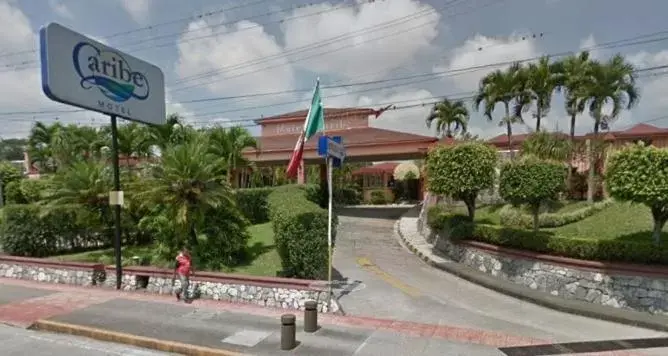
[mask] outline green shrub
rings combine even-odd
[[[5,187],[5,194],[7,203],[16,204],[30,204],[39,202],[42,197],[43,192],[48,188],[49,181],[45,178],[39,179],[24,179],[12,182]]]
[[[580,221],[597,213],[610,206],[613,200],[609,199],[586,206],[574,211],[562,213],[544,213],[539,215],[539,226],[542,228],[554,228],[574,223]],[[529,214],[511,205],[506,205],[498,211],[501,224],[505,226],[518,228],[529,229],[533,227],[533,217]]]
[[[335,187],[333,194],[333,199],[336,204],[345,205],[357,205],[361,203],[362,199],[361,193],[357,187],[353,185],[347,185],[349,186]]]
[[[649,241],[637,241],[609,239],[575,238],[558,236],[546,231],[535,232],[531,230],[522,230],[498,226],[474,224],[464,221],[448,212],[429,211],[428,216],[428,223],[431,228],[449,238],[454,242],[461,240],[472,240],[510,248],[585,260],[668,265],[668,246],[664,245],[658,246]]]
[[[552,199],[556,199],[558,194],[564,189],[565,185],[566,172],[563,164],[531,158],[526,158],[521,160],[509,162],[502,166],[500,174],[500,183],[499,192],[501,197],[505,200],[516,206],[523,204],[527,204],[532,214],[532,228],[537,231],[540,227],[539,216],[541,205],[547,201]]]
[[[273,190],[273,188],[250,188],[246,189],[239,189],[236,191],[237,205],[245,217],[249,220],[251,224],[257,224],[264,223],[269,221],[269,215],[268,196]]]
[[[61,252],[82,250],[88,248],[104,246],[109,244],[105,236],[98,231],[89,231],[77,224],[79,212],[74,209],[66,208],[50,209],[49,214],[44,214],[43,209],[36,205],[27,205],[13,204],[3,208],[3,219],[2,232],[0,236],[0,242],[5,252],[12,255],[34,257],[43,257],[57,254]]]
[[[463,201],[467,207],[469,218],[472,222],[475,218],[476,200],[480,192],[493,187],[496,174],[496,166],[498,155],[496,149],[479,142],[472,141],[450,146],[439,145],[430,151],[426,160],[426,178],[429,191],[438,195],[442,195]]]
[[[326,210],[321,208],[315,203],[307,198],[308,188],[291,185],[277,187],[269,196],[270,217],[275,238],[277,248],[285,275],[293,277],[311,279],[323,279],[327,277],[328,254],[327,242],[328,222],[328,214]],[[335,235],[338,220],[334,218],[332,227]]]
[[[370,200],[371,204],[378,205],[383,205],[387,203],[385,192],[380,190],[376,190],[371,192],[370,196]]]

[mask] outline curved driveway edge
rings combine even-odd
[[[408,213],[401,217],[395,225],[395,232],[406,247],[426,263],[430,265],[468,281],[503,294],[562,312],[614,322],[622,324],[646,328],[661,331],[668,332],[668,317],[630,310],[609,307],[556,297],[546,293],[529,289],[494,277],[453,261],[434,254],[431,246],[418,231],[417,220],[414,216],[408,218]]]

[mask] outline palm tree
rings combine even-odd
[[[198,227],[203,226],[203,219],[208,211],[222,207],[235,207],[232,191],[224,176],[220,174],[220,167],[225,165],[224,158],[216,156],[210,152],[208,138],[201,133],[197,139],[187,141],[181,144],[168,147],[162,154],[161,164],[152,167],[152,171],[149,178],[141,183],[145,190],[137,194],[137,199],[150,208],[158,206],[180,232],[181,243],[187,241],[191,247],[197,246]]]
[[[602,124],[607,125],[619,115],[623,109],[630,109],[639,102],[639,92],[635,82],[634,66],[625,60],[623,56],[617,54],[608,61],[604,63],[592,61],[589,67],[590,76],[582,90],[582,96],[589,110],[590,115],[594,120],[594,128],[593,132],[594,140],[598,141],[599,132]],[[595,156],[589,151],[589,170],[587,200],[593,202],[595,178]],[[603,114],[604,105],[611,105],[612,109],[609,115]]]
[[[505,116],[499,121],[499,126],[506,126],[508,141],[508,147],[511,157],[514,157],[512,142],[512,125],[522,121],[521,118],[510,111],[512,101],[518,101],[518,97],[520,93],[522,69],[520,63],[515,63],[506,71],[497,70],[487,75],[481,80],[478,93],[474,99],[474,109],[478,111],[484,102],[484,115],[492,122],[492,113],[497,103],[503,103],[505,110]]]
[[[465,133],[467,130],[467,126],[469,118],[469,112],[462,100],[452,101],[446,98],[445,97],[442,101],[435,104],[426,120],[426,124],[428,128],[431,128],[432,123],[436,121],[436,131],[438,136],[445,134],[446,137],[451,138],[453,137],[453,133]]]
[[[183,127],[182,119],[179,114],[173,113],[167,117],[165,124],[159,125],[154,125],[150,126],[149,131],[152,143],[162,151],[166,149],[166,147],[172,144],[177,139],[178,133]]]
[[[535,131],[539,132],[541,128],[541,119],[546,116],[551,107],[551,102],[553,93],[559,86],[561,76],[558,75],[558,65],[550,62],[549,56],[544,56],[536,63],[531,63],[520,72],[522,78],[518,84],[522,86],[520,97],[516,106],[516,116],[521,116],[521,112],[525,112],[530,108],[532,103],[535,105],[536,110],[533,115],[536,120],[536,126]]]
[[[572,152],[569,140],[564,140],[564,134],[560,133],[553,133],[542,131],[533,133],[522,143],[522,155],[530,155],[545,160],[550,160],[562,162],[568,162]]]
[[[69,208],[76,212],[80,225],[105,229],[109,221],[109,212],[108,195],[111,188],[111,179],[110,170],[101,162],[94,160],[86,161],[76,161],[72,165],[63,167],[54,175],[44,193],[45,199],[41,202],[45,205],[44,213],[48,214],[56,209]]]
[[[28,152],[30,160],[30,164],[36,164],[39,169],[42,173],[50,172],[54,172],[57,167],[53,157],[52,146],[53,139],[57,131],[61,129],[62,125],[58,123],[47,125],[41,122],[36,122],[32,128],[28,140]]]
[[[257,148],[257,140],[251,135],[249,131],[242,127],[235,126],[230,128],[215,127],[208,132],[211,145],[211,152],[225,159],[228,177],[228,182],[232,182],[234,170],[240,166],[250,165],[250,163],[243,155],[243,150],[247,148]]]
[[[130,158],[147,158],[152,156],[152,152],[151,148],[154,142],[151,129],[145,125],[142,125],[132,121],[131,123],[123,125],[119,125],[117,138],[118,140],[118,151],[119,155],[122,159],[120,164],[123,164],[123,158],[126,167],[129,171],[130,167]],[[108,126],[103,130],[107,139],[107,149],[111,145],[110,140],[110,127]]]
[[[573,172],[570,165],[574,159],[575,151],[575,129],[577,116],[585,110],[586,88],[590,79],[591,72],[589,68],[590,64],[590,55],[588,51],[584,51],[576,55],[570,56],[558,63],[558,71],[561,78],[559,81],[565,96],[565,107],[566,111],[570,117],[570,145],[572,150],[568,172],[567,183],[569,187],[569,192],[572,185],[572,176]]]

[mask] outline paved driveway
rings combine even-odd
[[[605,340],[664,337],[668,334],[581,317],[555,311],[515,299],[478,286],[454,276],[428,266],[402,246],[392,231],[397,213],[377,211],[374,218],[367,214],[350,210],[340,215],[340,224],[334,258],[334,266],[342,278],[347,279],[336,292],[345,312],[349,314],[408,320],[420,322],[468,327],[561,342]],[[668,355],[668,348],[643,351],[641,355]]]

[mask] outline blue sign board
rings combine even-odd
[[[320,136],[318,143],[318,154],[321,156],[333,157],[332,162],[334,167],[340,167],[345,156],[345,148],[342,142],[342,136]]]

